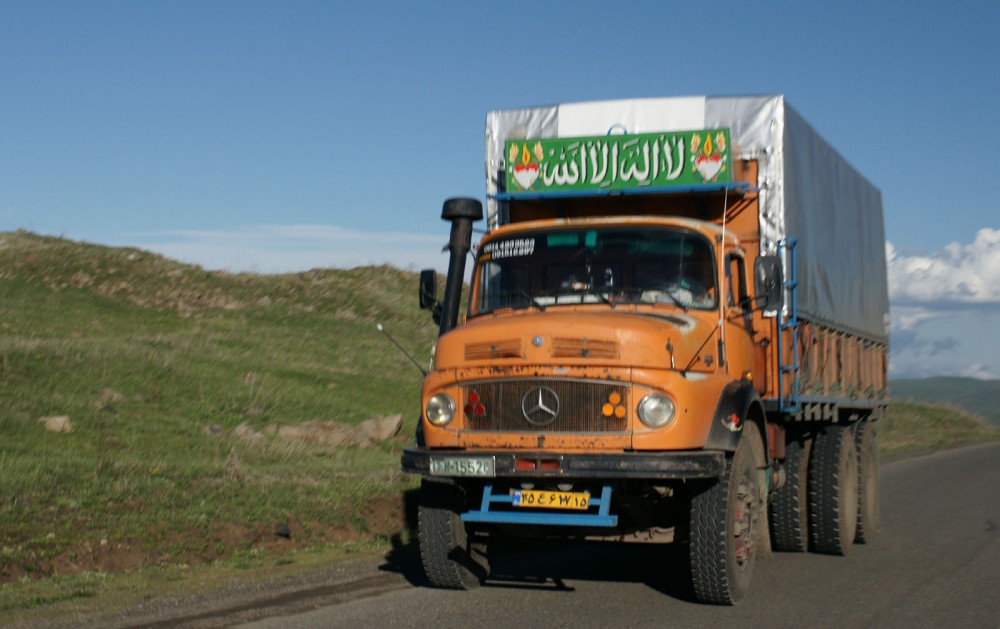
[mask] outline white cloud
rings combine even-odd
[[[960,376],[984,380],[991,379],[1000,379],[1000,371],[994,367],[989,365],[983,365],[979,363],[973,363],[959,373]]]
[[[1000,353],[1000,338],[994,331],[1000,322],[1000,229],[985,228],[978,231],[974,240],[968,244],[953,243],[934,253],[900,251],[890,243],[886,243],[892,323],[889,370],[892,377],[923,377],[937,375],[952,375],[986,379],[1000,378],[996,358]]]
[[[971,308],[938,313],[933,317],[909,320],[909,327],[894,325],[891,333],[889,371],[891,377],[926,377],[940,375],[962,376],[983,379],[1000,379],[1000,337],[994,333],[1000,322],[1000,309]]]
[[[891,304],[892,330],[895,331],[908,330],[918,326],[924,322],[933,320],[942,316],[942,312],[932,310],[919,306],[898,306]]]
[[[359,266],[387,264],[406,269],[447,267],[447,255],[440,252],[448,237],[446,231],[439,235],[415,234],[392,232],[361,232],[330,225],[261,225],[228,230],[200,231],[176,231],[134,235],[128,239],[131,244],[182,261],[197,264],[209,269],[220,269],[236,272],[277,273],[302,271],[314,268],[350,268]]]
[[[940,251],[928,254],[899,251],[891,243],[887,243],[890,300],[894,303],[915,305],[921,304],[928,308],[934,309],[944,304],[979,304],[990,303],[1000,305],[1000,229],[985,228],[978,231],[973,242],[969,244],[951,243]]]

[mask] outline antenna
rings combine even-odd
[[[385,335],[406,357],[413,363],[422,374],[423,376],[427,376],[427,371],[421,367],[419,363],[386,331],[381,323],[378,323],[376,327],[378,331]]]

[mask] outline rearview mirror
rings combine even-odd
[[[435,269],[425,269],[420,272],[419,289],[419,303],[420,309],[427,310],[433,310],[437,302],[437,277]]]
[[[756,258],[754,275],[755,281],[755,294],[758,306],[764,310],[775,310],[781,307],[783,302],[783,292],[784,284],[781,257],[774,255],[769,255]]]

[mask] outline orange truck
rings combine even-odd
[[[418,505],[418,539],[423,567],[432,586],[456,589],[472,587],[489,576],[489,546],[500,537],[532,536],[682,544],[689,548],[691,580],[699,601],[733,605],[747,594],[755,562],[776,550],[841,554],[876,534],[879,524],[877,427],[887,408],[888,302],[881,194],[821,138],[781,96],[616,100],[490,112],[486,124],[487,203],[485,236],[472,247],[472,224],[484,217],[478,199],[446,200],[441,217],[451,223],[450,260],[443,301],[438,303],[436,272],[421,272],[420,306],[432,309],[440,327],[431,370],[424,379],[417,444],[402,453],[402,470],[422,476]],[[465,314],[460,317],[466,258],[475,260]]]

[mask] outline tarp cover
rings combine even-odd
[[[797,300],[799,317],[881,341],[887,340],[889,316],[881,193],[823,140],[781,95],[739,97],[687,97],[601,101],[489,112],[486,123],[486,155],[488,222],[491,230],[499,225],[498,173],[504,169],[504,142],[509,139],[596,136],[611,133],[646,133],[729,127],[734,157],[759,160],[760,225],[762,253],[774,253],[781,238],[798,238],[796,250],[798,283]]]

